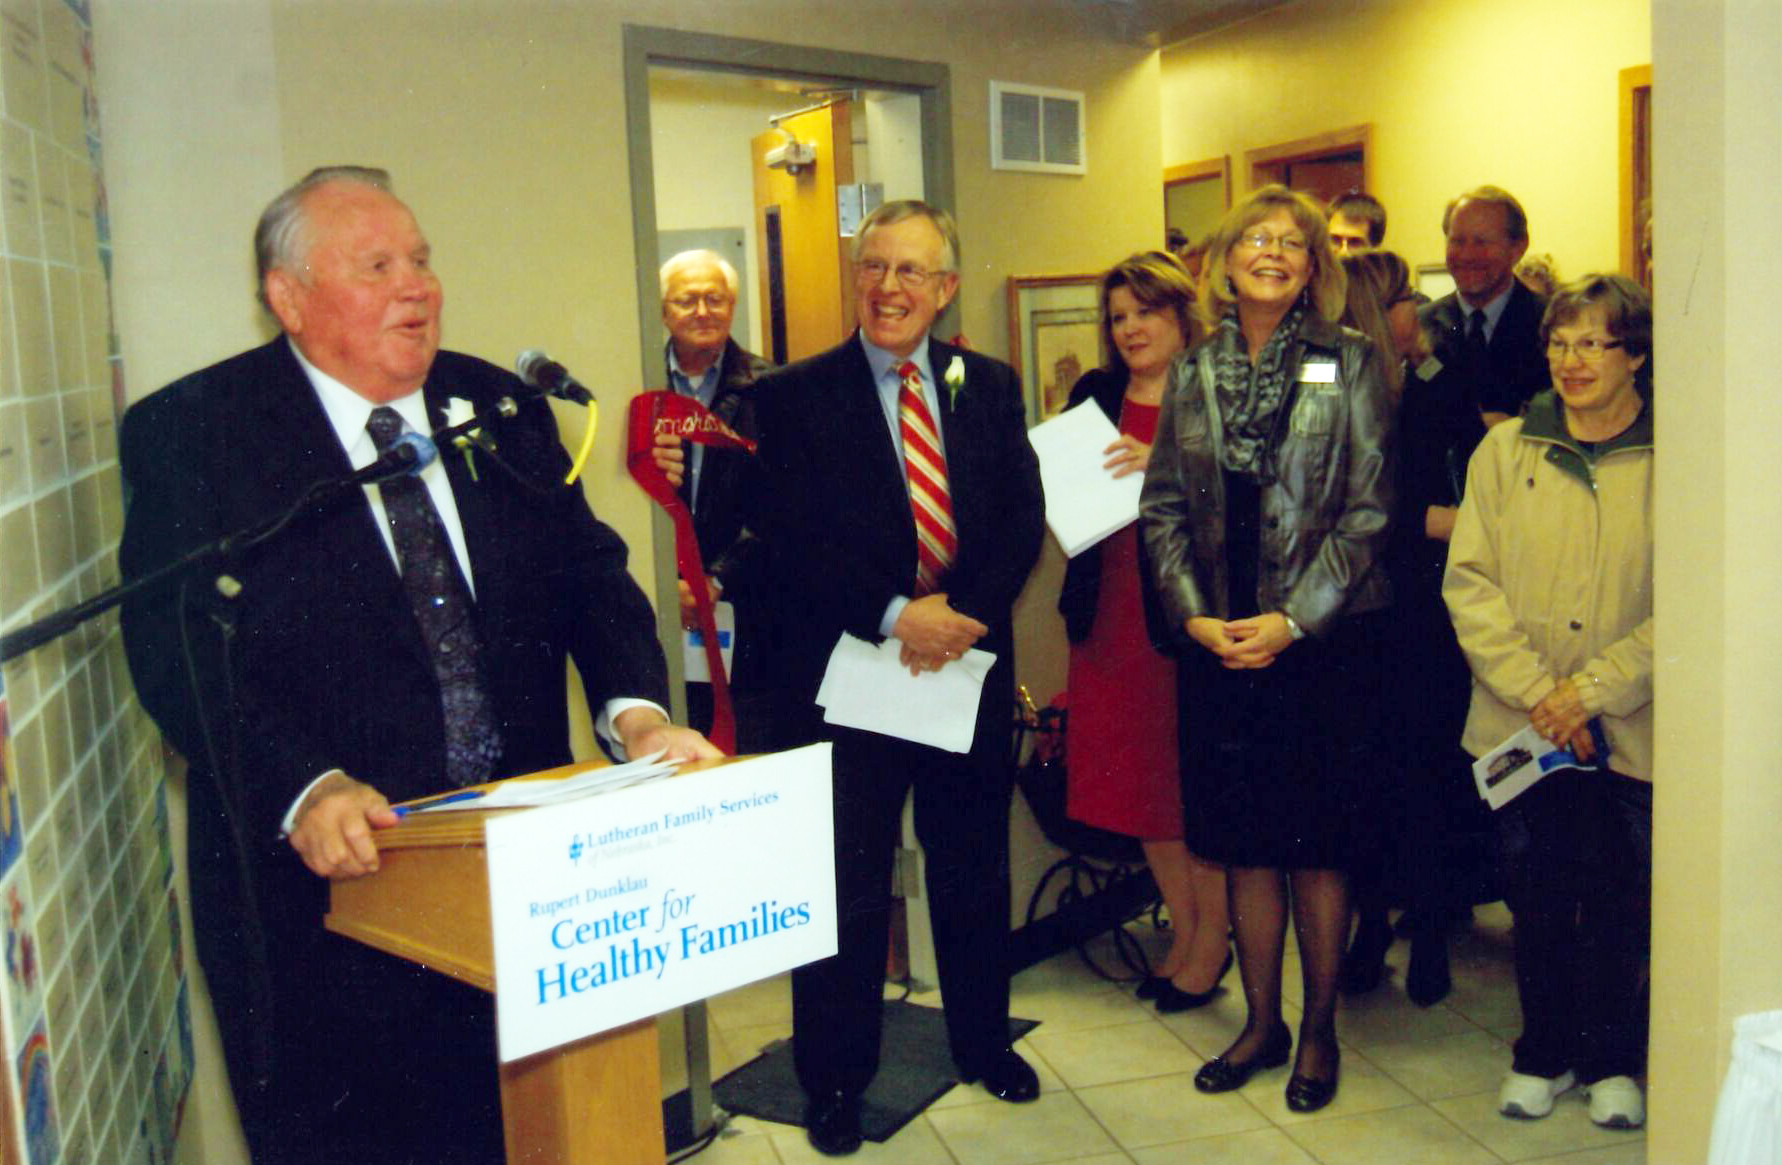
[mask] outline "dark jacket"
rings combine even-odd
[[[445,769],[443,717],[436,677],[407,595],[366,502],[356,491],[303,513],[274,538],[241,553],[227,568],[243,585],[233,661],[244,724],[245,826],[254,838],[273,838],[287,804],[317,775],[338,766],[398,800],[436,791]],[[480,452],[474,480],[461,450],[441,449],[464,531],[491,689],[505,749],[495,774],[508,777],[570,760],[564,660],[573,655],[593,707],[616,695],[666,702],[665,670],[648,601],[629,575],[625,543],[591,514],[581,491],[559,486],[568,465],[549,409],[535,399],[490,427],[505,473]],[[133,405],[122,421],[119,456],[129,496],[120,556],[124,577],[137,578],[198,546],[283,511],[312,483],[345,476],[352,468],[311,386],[282,335],[268,344],[193,374]],[[123,635],[140,700],[173,744],[199,768],[206,757],[185,670],[174,592],[167,587],[124,604]],[[462,397],[483,409],[503,396],[526,397],[516,377],[480,360],[442,350],[424,383],[428,411],[441,424],[449,397]],[[214,701],[222,691],[212,626],[200,617],[192,636],[201,685]],[[211,592],[205,576],[194,589],[201,599]]]
[[[1099,602],[1101,571],[1102,543],[1097,543],[1068,560],[1058,604],[1069,640],[1074,643],[1087,639],[1092,630]],[[1092,399],[1117,427],[1130,377],[1127,372],[1097,368],[1080,377],[1071,392],[1067,409]],[[1152,582],[1148,554],[1135,526],[1117,531],[1110,538],[1134,538],[1139,540],[1140,585],[1149,640],[1160,651],[1166,651],[1171,640]]]
[[[719,578],[728,597],[740,598],[754,585],[758,585],[759,547],[753,539],[744,538],[747,489],[754,470],[754,456],[742,450],[704,447],[698,496],[689,499],[693,505],[695,530],[707,573]],[[741,436],[752,439],[760,437],[756,417],[754,383],[771,368],[768,362],[742,348],[732,339],[725,342],[718,387],[710,410]]]
[[[1294,382],[1275,416],[1265,458],[1268,478],[1261,489],[1262,552],[1255,611],[1284,610],[1307,634],[1322,635],[1342,616],[1380,609],[1390,602],[1390,588],[1380,563],[1393,502],[1393,468],[1389,460],[1394,416],[1373,345],[1361,335],[1308,313],[1287,351],[1287,367],[1336,362],[1335,382]],[[1141,530],[1151,557],[1160,600],[1175,637],[1190,617],[1249,614],[1250,602],[1229,595],[1224,478],[1217,451],[1224,437],[1213,388],[1214,339],[1203,344],[1175,363],[1141,500]]]
[[[1475,409],[1518,415],[1534,395],[1551,387],[1550,371],[1540,340],[1540,326],[1547,300],[1514,279],[1510,297],[1487,346],[1484,362],[1476,364],[1467,358],[1465,344],[1465,309],[1457,293],[1449,293],[1420,311],[1420,322],[1430,336],[1434,358],[1441,366],[1430,382],[1468,402]]]
[[[765,491],[750,525],[758,526],[772,553],[773,601],[785,625],[798,629],[777,644],[774,678],[798,703],[811,704],[830,654],[842,631],[877,643],[881,617],[893,596],[914,594],[917,549],[908,492],[862,343],[853,335],[832,350],[773,372],[757,385]],[[1038,555],[1045,528],[1037,461],[1026,436],[1025,409],[1019,380],[1008,364],[929,338],[929,374],[940,388],[941,429],[958,541],[956,561],[939,583],[953,609],[978,619],[991,629],[978,645],[998,656],[981,707],[977,747],[1006,750],[1008,709],[1013,696],[1012,607]],[[944,385],[945,370],[960,359],[966,376],[956,395]]]

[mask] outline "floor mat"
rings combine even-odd
[[[899,1001],[886,1001],[879,1071],[862,1099],[862,1130],[866,1138],[878,1143],[887,1140],[959,1080],[950,1054],[942,1010]],[[791,1042],[783,1039],[767,1047],[762,1054],[713,1084],[713,1100],[724,1110],[802,1127],[806,1098],[796,1079]],[[1010,1041],[1014,1042],[1039,1025],[1037,1020],[1010,1018]]]

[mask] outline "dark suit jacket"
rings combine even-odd
[[[243,584],[233,666],[243,718],[242,803],[233,808],[247,836],[294,862],[274,836],[288,803],[319,773],[337,766],[399,800],[438,790],[444,774],[444,738],[437,684],[409,601],[364,499],[356,489],[297,518],[278,535],[240,554],[227,568]],[[473,480],[460,450],[441,450],[464,527],[493,696],[506,749],[496,771],[505,776],[569,761],[564,659],[573,655],[594,704],[621,694],[666,702],[665,672],[647,601],[627,572],[625,544],[591,515],[579,491],[559,486],[567,466],[548,407],[535,401],[493,427],[499,455],[524,482],[478,455],[478,480]],[[130,496],[120,559],[126,577],[137,577],[197,546],[283,510],[312,482],[348,474],[351,467],[307,379],[282,338],[187,377],[131,407],[122,424],[119,455]],[[182,657],[174,591],[166,589],[126,605],[122,625],[139,698],[175,746],[201,771],[208,761]],[[478,359],[442,351],[424,389],[437,422],[452,395],[483,405],[522,388],[516,378]],[[199,619],[193,644],[218,744],[226,738],[219,648],[213,626]],[[194,815],[226,809],[209,803],[207,784],[193,780]],[[207,575],[192,590],[208,602],[214,598]]]
[[[1087,639],[1092,630],[1098,605],[1101,580],[1101,543],[1097,543],[1068,560],[1058,608],[1065,621],[1067,637],[1073,644]],[[1066,408],[1074,407],[1092,399],[1118,428],[1129,377],[1126,373],[1097,368],[1083,374],[1072,388]],[[1133,528],[1118,531],[1109,537],[1134,539],[1138,541],[1141,592],[1149,640],[1159,652],[1169,653],[1172,639],[1163,623],[1163,618],[1150,575],[1149,557],[1135,521]]]
[[[1456,291],[1426,306],[1419,315],[1432,340],[1434,354],[1444,367],[1438,377],[1452,378],[1452,384],[1441,390],[1474,402],[1479,409],[1517,415],[1535,394],[1552,386],[1550,372],[1540,340],[1540,323],[1546,307],[1546,300],[1513,279],[1510,298],[1489,342],[1487,363],[1475,369],[1465,357],[1465,310]]]
[[[917,559],[915,530],[900,463],[861,342],[855,335],[834,349],[771,374],[757,385],[764,489],[756,520],[773,553],[776,594],[788,634],[781,636],[778,675],[793,700],[811,704],[830,653],[842,631],[876,643],[882,615],[893,596],[913,594]],[[999,656],[981,704],[976,749],[1004,747],[1012,697],[1012,606],[1037,557],[1043,533],[1043,501],[1035,457],[1026,438],[1025,413],[1019,380],[1007,364],[930,339],[928,373],[936,384],[958,548],[954,565],[940,583],[953,608],[980,620],[991,630],[977,645]],[[943,376],[955,356],[965,361],[965,382],[952,399]]]

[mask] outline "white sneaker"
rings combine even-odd
[[[1608,1077],[1586,1086],[1590,1118],[1598,1126],[1616,1129],[1636,1129],[1643,1125],[1645,1115],[1643,1094],[1636,1081],[1624,1074]]]
[[[1570,1070],[1558,1077],[1549,1078],[1512,1071],[1507,1073],[1500,1089],[1498,1108],[1503,1115],[1525,1119],[1544,1118],[1552,1112],[1555,1098],[1572,1088],[1577,1081]]]

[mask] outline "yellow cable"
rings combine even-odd
[[[589,420],[580,449],[565,480],[565,484],[574,484],[579,477],[592,451],[595,438],[598,416],[597,402],[590,400],[587,406]]]

